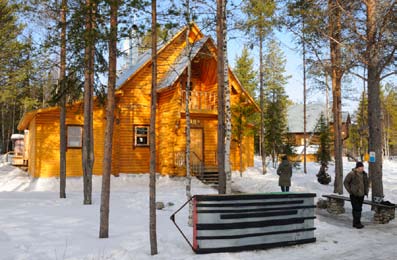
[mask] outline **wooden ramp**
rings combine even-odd
[[[195,252],[199,254],[206,253],[229,252],[263,249],[284,246],[315,242],[314,231],[315,208],[314,201],[316,194],[310,193],[269,193],[265,194],[212,195],[196,195],[193,199],[193,242],[192,247]]]

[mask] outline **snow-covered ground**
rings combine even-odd
[[[23,172],[8,165],[1,165],[0,170],[0,259],[36,260],[57,259],[94,260],[115,259],[119,260],[130,259],[214,259],[221,260],[230,259],[325,260],[345,259],[352,260],[397,260],[397,219],[385,225],[371,223],[372,213],[368,205],[364,205],[363,218],[364,229],[358,230],[351,227],[352,218],[350,203],[346,204],[347,212],[336,217],[330,215],[324,210],[316,210],[317,217],[315,221],[317,243],[308,244],[267,250],[203,255],[195,255],[168,217],[185,202],[185,187],[183,178],[158,177],[157,182],[157,201],[165,202],[166,208],[157,211],[158,256],[150,256],[148,212],[149,193],[148,188],[148,175],[122,175],[111,179],[110,237],[106,239],[98,239],[101,177],[93,176],[93,205],[83,205],[82,178],[67,178],[67,199],[59,199],[59,180],[55,178],[47,179],[31,179]],[[242,192],[256,193],[279,191],[275,169],[269,168],[268,174],[261,175],[260,160],[255,160],[255,167],[248,169],[241,178],[238,173],[233,173],[233,189]],[[307,175],[300,170],[294,170],[292,185],[292,192],[313,192],[317,194],[317,200],[323,194],[333,193],[333,185],[324,186],[318,183],[315,176],[319,168],[319,164],[309,163]],[[397,203],[397,162],[385,161],[383,174],[385,199]],[[193,184],[193,194],[213,194],[218,192],[194,179]],[[187,224],[187,209],[177,215],[177,221],[191,239],[191,229]],[[344,161],[344,174],[354,167],[354,162]],[[328,172],[334,177],[332,166]]]

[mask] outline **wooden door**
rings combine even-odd
[[[203,129],[201,128],[191,128],[190,132],[191,144],[190,146],[191,150],[191,158],[192,162],[197,162],[197,160],[201,162],[205,161],[204,160],[204,155],[203,150],[204,146],[203,137],[204,139],[203,133]]]

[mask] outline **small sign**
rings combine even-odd
[[[371,151],[369,154],[369,162],[375,163],[374,162],[376,161],[375,156],[375,152]]]

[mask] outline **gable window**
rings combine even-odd
[[[82,139],[83,127],[79,125],[68,125],[67,128],[67,148],[81,148],[82,146]]]
[[[149,146],[149,126],[134,126],[134,145],[137,146]]]

